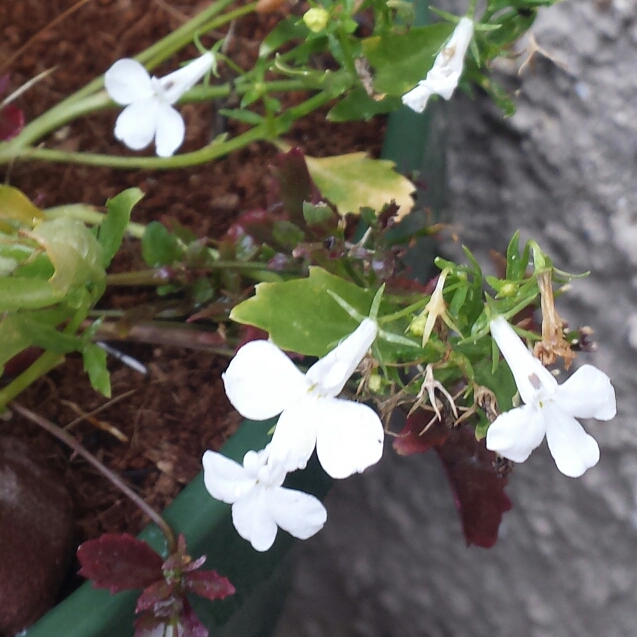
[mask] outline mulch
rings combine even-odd
[[[214,354],[182,348],[125,343],[120,348],[143,362],[150,372],[145,376],[110,358],[114,401],[92,418],[122,434],[121,439],[81,417],[109,402],[91,389],[79,358],[73,356],[18,397],[21,403],[69,430],[105,464],[125,477],[156,509],[163,509],[200,470],[200,458],[205,449],[217,449],[240,422],[225,397],[220,376],[228,361]],[[19,162],[7,168],[2,180],[21,189],[42,207],[77,202],[98,205],[127,187],[139,186],[147,194],[134,210],[134,221],[174,219],[194,230],[198,236],[221,236],[239,211],[265,207],[270,178],[269,167],[277,151],[266,143],[256,143],[214,163],[176,171],[128,171],[71,165]],[[117,59],[135,54],[171,31],[209,3],[196,0],[92,0],[44,32],[0,74],[10,73],[12,90],[47,68],[56,70],[16,101],[29,121],[107,69]],[[15,416],[1,424],[0,432],[20,435],[44,462],[59,472],[74,497],[79,541],[107,532],[138,532],[147,519],[106,480],[35,426]],[[363,150],[377,157],[384,132],[384,120],[342,125],[326,123],[324,110],[297,124],[285,139],[315,157]],[[16,50],[75,3],[69,0],[4,0],[0,5],[0,65],[7,61]],[[112,135],[117,110],[86,117],[53,133],[45,142],[47,147],[115,154],[130,154]],[[238,23],[230,52],[244,67],[254,58],[261,38],[276,24],[282,14],[248,16]],[[209,141],[214,119],[213,104],[195,104],[180,108],[187,123],[187,139],[180,152],[196,149]],[[137,243],[129,240],[114,269],[143,267]],[[155,71],[160,75],[175,68],[177,61],[198,55],[193,46]],[[229,133],[236,133],[240,125],[229,124]],[[211,46],[213,37],[203,37],[203,44]],[[141,290],[141,298],[148,299],[148,292]],[[293,9],[302,14],[302,3]]]

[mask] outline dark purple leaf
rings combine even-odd
[[[85,542],[78,548],[77,555],[82,567],[78,573],[82,576],[92,580],[94,588],[107,588],[112,594],[125,590],[144,588],[163,577],[161,568],[163,560],[147,543],[139,540],[128,534],[103,534],[100,538]]]
[[[18,135],[24,127],[25,123],[25,120],[23,111],[13,104],[9,104],[0,110],[0,141],[7,141]]]
[[[212,570],[208,571],[200,571],[192,572],[185,576],[185,585],[186,589],[202,597],[212,600],[224,598],[235,593],[235,588],[227,578],[220,575],[215,571]]]
[[[503,514],[512,508],[511,502],[504,489],[508,481],[495,453],[486,449],[485,440],[477,440],[473,429],[467,425],[451,428],[436,420],[424,431],[430,421],[431,413],[419,411],[407,419],[405,428],[394,441],[394,447],[399,454],[406,455],[423,452],[434,447],[443,465],[453,493],[456,506],[459,513],[467,545],[474,544],[487,549],[495,544]]]

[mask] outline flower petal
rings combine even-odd
[[[278,529],[277,525],[269,511],[266,489],[262,487],[256,487],[243,497],[236,501],[232,507],[232,519],[235,527],[240,536],[250,542],[255,550],[263,552],[268,550],[274,542]]]
[[[377,336],[378,330],[376,322],[366,317],[361,323],[358,328],[347,337],[334,349],[310,367],[306,375],[307,379],[313,384],[319,384],[319,394],[334,397],[341,392],[346,382],[351,376],[371,346]]]
[[[615,392],[609,377],[602,371],[591,365],[585,365],[580,368],[555,391],[555,401],[564,412],[576,418],[595,418],[599,420],[610,420],[616,416],[616,401]]]
[[[312,495],[296,490],[280,487],[267,490],[268,507],[273,518],[278,526],[295,537],[305,540],[317,533],[325,524],[327,517],[326,509],[320,501]]]
[[[521,339],[504,317],[498,316],[490,324],[491,333],[507,363],[513,375],[519,392],[523,402],[527,404],[533,402],[539,388],[538,381],[543,386],[547,392],[552,393],[557,386],[557,382],[553,376],[527,348]]]
[[[140,150],[148,146],[152,141],[155,135],[156,129],[156,121],[159,104],[155,98],[151,97],[133,103],[129,105],[121,112],[116,121],[114,133],[116,138],[121,141],[129,148],[133,150]]]
[[[504,457],[518,463],[524,462],[530,454],[543,440],[546,430],[543,411],[531,405],[525,405],[506,412],[497,417],[487,430],[486,443],[487,450],[495,451]]]
[[[104,78],[105,89],[112,100],[119,104],[126,105],[151,97],[153,93],[149,74],[142,64],[132,59],[125,58],[117,61],[106,71]]]
[[[246,418],[254,420],[266,420],[282,412],[285,408],[299,400],[308,392],[309,384],[305,377],[288,357],[273,343],[263,340],[248,342],[239,350],[222,376],[228,398],[237,411]]]
[[[585,432],[580,423],[572,416],[564,412],[554,403],[550,402],[543,408],[546,412],[547,430],[547,440],[549,448],[559,470],[565,475],[571,477],[579,477],[589,468],[593,467],[599,461],[600,453],[598,445],[594,438]]]
[[[383,453],[384,431],[381,421],[375,411],[368,406],[348,400],[323,398],[317,401],[317,409],[311,414],[317,428],[317,455],[324,470],[333,478],[345,478],[357,472],[361,472],[379,461]]]
[[[437,56],[432,69],[434,73],[444,70],[447,76],[453,75],[455,79],[455,86],[458,82],[463,69],[465,56],[470,43],[473,37],[474,27],[473,20],[466,17],[460,19],[449,40]],[[444,95],[445,99],[450,99],[451,95],[448,96]]]
[[[219,453],[212,451],[206,451],[203,456],[204,484],[211,496],[225,503],[233,503],[243,496],[255,487],[256,480],[248,475],[243,466]]]
[[[215,59],[211,51],[206,53],[179,69],[159,79],[160,84],[165,98],[169,104],[173,104],[186,92],[199,82],[208,71],[212,68]]]
[[[280,467],[289,472],[305,467],[313,451],[316,444],[317,427],[320,423],[320,410],[318,406],[323,400],[312,396],[308,396],[284,410],[279,419],[271,441],[269,445],[269,463]]]
[[[421,80],[417,86],[402,96],[402,103],[418,113],[422,113],[425,109],[429,99],[433,95],[433,91],[427,83]]]
[[[171,106],[164,103],[160,103],[157,110],[155,142],[156,146],[156,152],[159,157],[170,157],[182,145],[185,135],[185,124],[183,119],[179,112]]]

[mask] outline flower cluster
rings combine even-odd
[[[570,477],[578,477],[598,462],[600,455],[596,441],[584,430],[576,418],[594,418],[600,420],[610,420],[616,415],[616,403],[615,392],[607,375],[591,365],[583,366],[560,386],[555,378],[527,348],[504,317],[498,317],[490,323],[491,333],[511,370],[524,405],[501,414],[489,427],[486,440],[487,448],[515,462],[524,462],[546,436],[550,451],[560,471]]]
[[[228,398],[242,416],[254,420],[264,420],[280,415],[271,443],[259,452],[247,452],[242,466],[216,452],[207,451],[203,460],[206,487],[213,497],[232,504],[233,521],[240,535],[251,542],[256,550],[265,551],[273,544],[279,526],[298,538],[306,539],[321,529],[326,520],[326,511],[315,497],[282,486],[287,473],[304,467],[316,447],[319,462],[332,478],[343,478],[366,469],[380,460],[383,451],[384,429],[378,416],[369,406],[337,397],[375,340],[379,328],[374,320],[365,318],[357,329],[303,374],[281,349],[269,341],[255,340],[243,346],[232,361],[223,377]]]

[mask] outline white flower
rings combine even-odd
[[[133,150],[141,150],[147,146],[155,139],[157,155],[161,157],[171,157],[182,143],[185,135],[185,125],[182,117],[172,105],[187,91],[193,87],[213,67],[214,57],[212,53],[208,52],[163,78],[151,77],[143,65],[135,60],[126,58],[116,61],[105,73],[105,88],[109,95],[115,102],[127,106],[117,118],[114,133],[116,138]]]
[[[503,317],[498,317],[489,324],[492,335],[512,371],[519,393],[524,405],[501,414],[487,429],[486,447],[515,462],[523,462],[542,441],[545,434],[552,455],[560,471],[570,477],[578,477],[599,461],[599,448],[595,440],[586,433],[576,418],[594,418],[600,420],[611,420],[616,414],[615,392],[607,375],[591,365],[584,365],[560,386],[554,377],[530,351]]]
[[[463,16],[458,23],[450,39],[438,54],[431,69],[428,73],[426,79],[420,81],[416,87],[402,96],[402,102],[413,110],[419,113],[423,112],[431,95],[437,94],[449,101],[458,83],[463,70],[465,54],[473,36],[474,24],[471,19]]]
[[[279,526],[299,539],[308,539],[322,528],[327,518],[326,510],[320,501],[312,495],[282,487],[287,472],[269,458],[269,445],[259,452],[249,451],[245,456],[242,465],[216,452],[206,451],[203,457],[205,487],[214,498],[232,504],[232,518],[239,535],[250,542],[257,551],[266,551],[272,546]]]
[[[365,318],[358,328],[333,350],[313,365],[304,375],[277,345],[265,340],[252,341],[243,346],[231,362],[223,378],[227,395],[231,403],[244,417],[254,420],[264,420],[281,414],[270,445],[270,458],[288,471],[304,467],[316,446],[318,458],[326,472],[334,478],[344,478],[356,472],[360,472],[378,461],[382,455],[384,430],[377,414],[368,406],[348,400],[336,398],[374,341],[378,331],[375,321]]]

